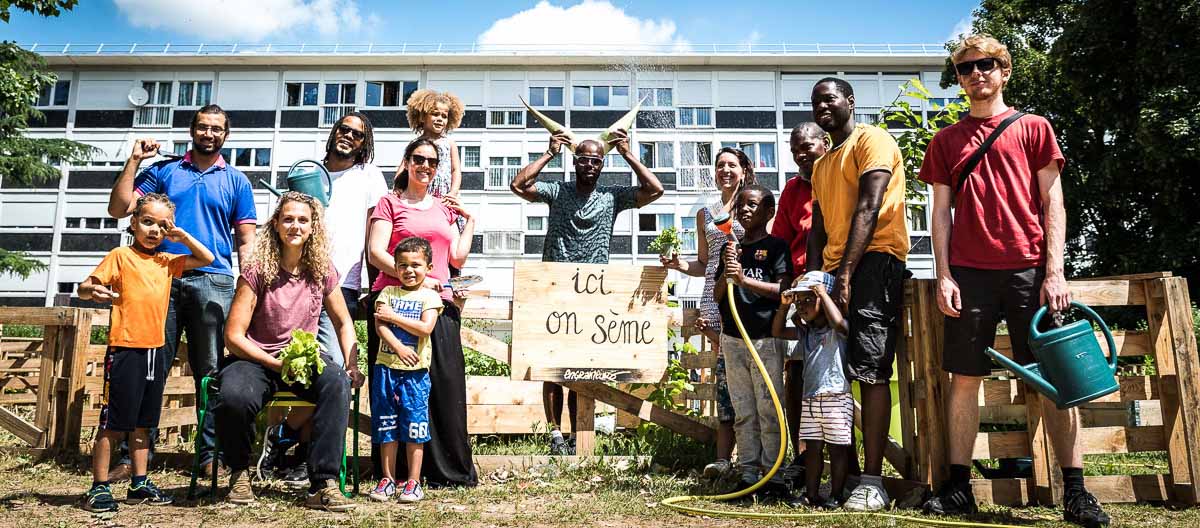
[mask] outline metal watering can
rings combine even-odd
[[[1072,302],[1072,306],[1080,309],[1085,314],[1086,319],[1044,332],[1038,331],[1038,324],[1047,311],[1045,306],[1038,310],[1030,323],[1029,336],[1029,347],[1039,362],[1022,366],[990,348],[986,349],[987,354],[1055,403],[1060,410],[1073,407],[1117,391],[1119,386],[1115,378],[1117,363],[1117,351],[1113,337],[1105,322],[1092,310],[1082,303]],[[1091,326],[1091,320],[1099,325],[1107,341],[1109,352],[1107,359],[1101,349]]]
[[[332,178],[321,162],[305,159],[296,162],[289,168],[286,179],[289,190],[296,191],[316,198],[322,205],[327,207],[332,194]],[[272,186],[266,179],[259,178],[259,183],[278,197],[284,192]],[[299,167],[305,163],[313,165],[311,167]],[[326,183],[322,182],[322,174]]]

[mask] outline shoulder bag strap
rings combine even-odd
[[[998,137],[1003,133],[1006,128],[1025,114],[1021,111],[1017,111],[1003,120],[977,149],[967,161],[959,175],[955,188],[954,198],[961,191],[967,179]]]

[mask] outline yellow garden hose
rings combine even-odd
[[[799,519],[844,516],[870,516],[928,525],[989,528],[1017,528],[1009,525],[956,521],[899,515],[890,513],[846,511],[811,513],[776,513],[716,510],[682,505],[683,503],[696,500],[725,501],[736,499],[752,493],[764,485],[778,471],[784,460],[788,443],[788,429],[784,412],[779,397],[770,381],[770,376],[755,347],[744,328],[736,307],[732,282],[728,282],[726,296],[731,313],[741,336],[748,349],[753,360],[766,384],[780,423],[780,449],[774,464],[759,481],[747,488],[724,494],[700,496],[692,495],[670,497],[661,501],[662,505],[681,513],[714,517],[721,517],[755,519]]]

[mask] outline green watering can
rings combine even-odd
[[[328,207],[332,192],[332,178],[321,162],[306,159],[295,162],[289,169],[286,178],[288,189],[312,196],[322,203],[322,205]],[[260,178],[259,183],[278,197],[284,192],[272,186],[266,179]],[[302,164],[310,164],[311,166],[302,166]],[[325,182],[321,182],[323,175]]]
[[[1038,310],[1031,321],[1028,340],[1030,349],[1038,362],[1022,366],[989,347],[985,352],[991,357],[1052,401],[1061,409],[1073,407],[1117,391],[1119,386],[1115,378],[1117,363],[1117,351],[1113,337],[1105,322],[1092,310],[1082,303],[1072,302],[1072,306],[1079,308],[1085,314],[1086,319],[1044,332],[1038,331],[1038,324],[1047,311],[1045,306]],[[1107,359],[1101,349],[1089,321],[1095,321],[1102,330],[1108,344],[1109,352]]]

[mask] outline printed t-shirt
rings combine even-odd
[[[996,140],[978,164],[955,198],[948,260],[951,265],[985,269],[1017,269],[1040,266],[1045,262],[1044,216],[1037,171],[1055,162],[1061,170],[1065,163],[1050,123],[1041,116],[1027,114],[1010,125]],[[942,184],[954,189],[965,162],[1001,122],[1016,110],[1010,110],[985,119],[967,116],[959,122],[938,132],[929,144],[920,172],[920,180],[933,184]]]
[[[382,303],[388,306],[397,314],[407,319],[420,320],[423,313],[427,310],[436,310],[440,312],[444,305],[438,293],[426,288],[420,288],[416,290],[406,290],[399,286],[388,286],[382,290],[376,301],[377,304]],[[398,341],[416,352],[420,359],[418,366],[408,366],[401,362],[399,358],[390,348],[384,340],[380,339],[380,354],[377,355],[376,364],[399,370],[415,370],[428,369],[431,362],[432,350],[430,336],[417,336],[395,325],[388,324]]]
[[[906,221],[904,196],[905,190],[905,176],[902,158],[896,142],[888,132],[876,126],[860,123],[842,144],[835,147],[815,162],[813,176],[813,195],[823,217],[827,240],[823,253],[823,271],[834,273],[841,262],[859,196],[859,180],[863,174],[880,169],[889,171],[891,176],[883,197],[873,238],[868,243],[865,251],[887,253],[905,262],[909,248],[909,240]]]
[[[247,331],[247,338],[270,355],[275,356],[290,342],[292,329],[300,329],[316,335],[324,297],[339,287],[339,278],[335,270],[330,269],[327,276],[319,284],[303,275],[293,275],[281,269],[274,283],[270,285],[263,284],[257,269],[245,269],[239,278],[246,282],[258,297]],[[336,351],[325,351],[331,355]]]
[[[133,348],[155,348],[165,344],[165,326],[170,297],[172,278],[181,277],[188,255],[159,252],[152,255],[141,252],[128,245],[110,251],[90,275],[100,283],[119,294],[112,302],[109,338],[109,345]]]
[[[535,201],[549,204],[549,216],[542,261],[547,262],[596,263],[603,264],[609,263],[609,252],[615,218],[622,211],[636,207],[637,186],[599,186],[586,196],[579,196],[575,182],[536,182],[534,188],[536,194]]]
[[[458,233],[455,224],[455,214],[437,199],[432,199],[430,207],[422,209],[406,204],[402,198],[394,193],[388,193],[379,201],[371,218],[372,222],[379,220],[390,222],[392,231],[387,248],[390,256],[400,240],[413,236],[427,240],[433,248],[433,268],[428,275],[444,285],[450,279],[449,262],[451,245]],[[400,280],[385,273],[379,273],[371,290],[379,291],[388,286],[401,286]],[[452,291],[448,288],[442,288],[441,295],[444,300],[452,300]]]
[[[739,259],[744,276],[767,283],[779,283],[785,275],[792,276],[792,270],[787,241],[769,235],[760,240],[741,245],[741,255]],[[739,316],[746,331],[752,340],[770,336],[772,319],[780,304],[778,296],[762,296],[746,288],[735,285],[733,292]],[[722,319],[722,331],[726,336],[741,337],[728,305],[728,300],[718,303]],[[717,269],[717,288],[726,288],[724,279],[725,263],[723,257]]]

